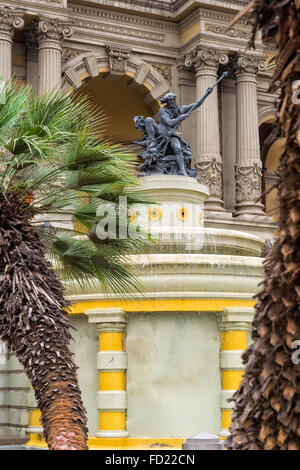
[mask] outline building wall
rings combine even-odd
[[[207,313],[188,312],[148,313],[142,313],[130,314],[128,325],[126,343],[129,363],[127,378],[128,404],[128,431],[131,437],[159,437],[180,438],[204,431],[218,434],[220,426],[219,393],[221,388],[219,366],[219,334],[215,315]]]

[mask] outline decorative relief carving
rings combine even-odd
[[[256,72],[262,71],[266,69],[266,62],[260,57],[258,57],[247,55],[240,54],[235,58],[234,63],[234,67],[236,75],[246,74],[255,75],[258,73]]]
[[[220,162],[220,157],[216,156],[209,155],[206,160],[197,161],[195,165],[198,171],[201,184],[203,184],[209,187],[209,196],[214,198],[214,197],[222,199],[222,181],[223,165],[221,161]]]
[[[159,72],[166,81],[171,85],[172,83],[172,65],[168,64],[156,63],[149,63],[155,70]]]
[[[256,160],[252,161],[246,161],[241,165],[236,167],[236,199],[237,203],[248,201],[256,201],[261,198],[262,190],[262,164],[260,160]]]
[[[229,30],[227,25],[220,25],[209,23],[205,23],[205,31],[211,32],[218,35],[225,35],[229,37],[237,38],[247,40],[251,39],[250,38],[250,34],[247,32],[241,29],[235,28],[230,28]]]
[[[63,48],[62,51],[62,63],[65,63],[74,58],[82,54],[86,51],[69,48]]]
[[[63,39],[70,38],[73,33],[72,23],[69,21],[64,21],[57,18],[41,18],[37,23],[37,35],[38,41],[45,40],[62,41]]]
[[[16,28],[18,30],[23,28],[24,26],[24,18],[23,20],[24,11],[20,10],[18,10],[8,7],[0,7],[0,32],[2,33],[6,33],[12,36]]]
[[[105,49],[109,58],[110,68],[110,73],[119,75],[123,75],[125,72],[127,65],[127,61],[129,58],[131,53],[131,49],[126,48],[122,46],[113,46],[107,45],[106,44]]]
[[[147,40],[160,42],[164,42],[165,38],[165,34],[143,31],[136,29],[127,28],[116,25],[111,25],[103,23],[98,23],[84,20],[76,19],[76,27],[81,29],[96,30],[112,34],[115,34],[119,36],[128,36],[142,39]]]

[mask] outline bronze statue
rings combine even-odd
[[[159,120],[158,124],[152,117],[135,116],[134,121],[135,127],[140,131],[145,133],[141,141],[133,141],[145,148],[141,155],[144,161],[140,168],[141,171],[139,176],[148,176],[154,174],[175,174],[194,177],[197,177],[197,171],[191,168],[191,158],[192,154],[190,146],[176,132],[181,122],[185,120],[192,112],[199,107],[222,79],[229,74],[225,71],[217,82],[206,90],[205,94],[194,103],[186,106],[178,106],[176,102],[176,94],[170,93],[163,96],[160,100],[161,103],[166,105],[159,110]]]

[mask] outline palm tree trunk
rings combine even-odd
[[[29,223],[33,214],[26,213],[26,203],[15,194],[11,194],[8,199],[0,197],[0,338],[5,341],[14,352],[23,366],[34,389],[38,405],[42,414],[42,424],[44,428],[44,435],[50,449],[55,450],[87,450],[86,412],[83,406],[76,375],[76,366],[72,360],[72,355],[68,348],[71,337],[66,312],[69,306],[63,295],[63,287],[58,280],[51,265],[45,258],[42,244],[36,231]]]
[[[265,260],[265,281],[263,290],[258,296],[252,334],[253,343],[246,352],[243,357],[246,368],[240,387],[234,396],[235,406],[232,416],[231,434],[226,441],[226,448],[236,450],[300,450],[300,365],[293,354],[300,338],[300,151],[300,105],[293,88],[294,82],[299,79],[300,63],[300,1],[281,1],[256,0],[254,12],[255,20],[254,33],[258,27],[262,30],[263,40],[275,39],[277,44],[276,69],[273,81],[273,90],[281,89],[277,123],[280,130],[279,136],[286,138],[286,147],[279,166],[279,194],[280,214],[277,241]]]

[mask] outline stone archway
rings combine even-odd
[[[127,86],[144,88],[144,100],[146,104],[151,105],[157,102],[160,97],[169,91],[169,86],[165,79],[150,65],[140,59],[137,55],[131,54],[129,50],[106,46],[104,52],[96,53],[84,53],[68,61],[64,66],[62,70],[62,89],[63,93],[69,93],[79,88],[85,81],[101,75],[111,78],[117,78],[124,75],[131,78]]]

